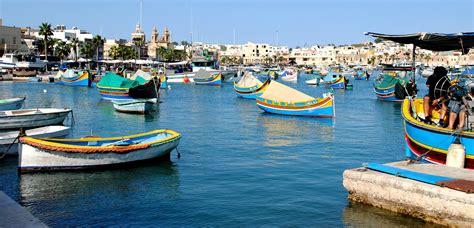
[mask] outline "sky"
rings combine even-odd
[[[130,35],[136,24],[140,22],[140,1],[142,5],[142,28],[149,39],[153,26],[157,27],[159,34],[163,34],[164,26],[169,28],[173,41],[179,42],[183,40],[208,43],[229,44],[241,44],[249,42],[285,45],[290,47],[332,44],[351,44],[374,40],[362,34],[367,31],[394,34],[404,34],[418,32],[433,32],[450,33],[474,31],[474,0],[303,0],[143,0],[0,0],[0,16],[4,25],[22,27],[38,27],[43,21],[54,25],[65,25],[69,28],[75,26],[95,34],[100,34],[108,39],[119,38],[130,39]]]

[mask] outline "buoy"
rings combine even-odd
[[[446,160],[446,165],[450,167],[464,168],[465,158],[465,150],[462,144],[461,145],[458,139],[455,141],[449,146],[447,155]]]

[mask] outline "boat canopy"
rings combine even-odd
[[[139,69],[135,73],[135,74],[129,79],[138,81],[142,86],[144,84],[153,78],[152,77],[150,74]]]
[[[241,80],[237,83],[236,84],[237,87],[252,87],[257,85],[261,85],[262,83],[250,73],[247,72],[242,76]]]
[[[98,86],[104,87],[123,88],[131,88],[140,85],[139,81],[135,80],[131,80],[110,72],[107,72],[102,78],[98,84]]]
[[[264,93],[260,96],[261,98],[280,102],[286,102],[290,103],[305,102],[310,101],[316,99],[314,98],[294,89],[278,82],[272,80],[267,88]]]
[[[394,35],[385,34],[369,32],[366,32],[365,35],[369,35],[373,37],[381,38],[399,43],[406,44],[412,44],[423,49],[435,51],[444,51],[459,50],[463,50],[463,53],[467,53],[470,48],[474,47],[474,32],[458,33],[447,34],[439,33],[431,33],[421,32],[412,34]]]

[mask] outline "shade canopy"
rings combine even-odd
[[[373,37],[381,38],[399,43],[406,44],[412,44],[423,49],[435,51],[444,51],[459,50],[463,50],[463,53],[467,53],[470,48],[474,47],[474,32],[460,33],[447,34],[437,33],[424,33],[426,32],[412,34],[396,35],[381,34],[381,33],[366,32],[365,35],[369,35]]]

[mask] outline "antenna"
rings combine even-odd
[[[140,1],[140,28],[141,30],[143,25],[142,24],[142,3],[144,2]]]

